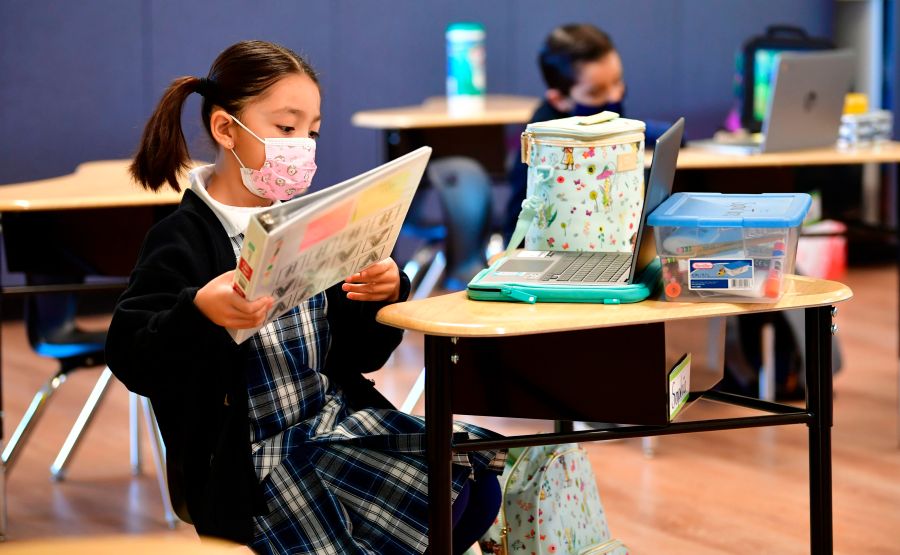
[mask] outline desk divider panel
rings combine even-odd
[[[176,205],[167,206],[140,206],[124,208],[8,212],[3,214],[3,240],[9,271],[55,275],[83,275],[128,276],[133,268],[145,236],[150,227],[174,210]]]
[[[668,424],[668,391],[664,323],[655,323],[621,327],[493,338],[458,338],[454,344],[450,338],[427,336],[426,341],[445,343],[439,348],[425,350],[445,360],[426,360],[426,372],[448,371],[450,375],[452,413],[461,414],[559,420],[593,421],[651,425]]]

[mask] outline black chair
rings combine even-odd
[[[464,289],[469,280],[487,264],[485,253],[489,240],[491,225],[492,181],[482,165],[474,159],[465,157],[446,157],[431,161],[426,170],[431,185],[438,193],[447,233],[444,243],[444,251],[446,258],[446,273],[444,285],[447,289],[457,290]]]
[[[426,298],[437,284],[444,272],[446,264],[442,246],[447,236],[447,229],[444,224],[440,202],[437,192],[427,184],[427,176],[424,176],[422,184],[416,193],[400,231],[400,241],[410,244],[413,253],[403,265],[403,270],[410,279],[413,292],[412,298]]]
[[[2,463],[7,474],[11,471],[25,443],[43,414],[48,401],[72,371],[105,365],[105,348],[106,331],[86,331],[79,328],[75,321],[77,306],[76,296],[68,292],[26,296],[24,303],[24,317],[29,345],[38,355],[57,360],[59,364],[58,370],[37,392],[2,453]],[[178,520],[170,504],[165,471],[165,449],[149,402],[130,392],[131,456],[132,474],[141,473],[140,437],[137,419],[141,403],[151,442],[153,456],[163,500],[166,522],[173,528]],[[51,467],[52,479],[59,481],[64,479],[67,465],[83,434],[93,419],[97,407],[105,395],[113,375],[107,366],[102,372]],[[28,275],[28,285],[39,285],[40,280]]]
[[[105,364],[104,348],[106,331],[84,332],[75,325],[76,300],[73,294],[59,294],[37,295],[26,297],[24,304],[24,317],[29,345],[39,355],[57,360],[59,364],[58,370],[37,392],[2,453],[2,461],[7,473],[11,471],[18,457],[21,447],[27,440],[42,415],[48,401],[71,372],[83,368],[89,368]],[[106,391],[103,386],[100,396]]]

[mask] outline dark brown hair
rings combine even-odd
[[[307,74],[318,86],[318,79],[313,69],[303,58],[288,48],[264,41],[243,41],[226,48],[214,61],[206,78],[186,76],[174,79],[167,89],[145,127],[137,153],[130,167],[130,171],[135,180],[147,189],[157,191],[167,182],[175,191],[180,191],[177,176],[189,168],[190,158],[181,125],[181,116],[185,100],[193,92],[203,95],[201,114],[205,129],[211,138],[210,118],[213,107],[217,106],[234,115],[240,114],[248,102],[264,93],[267,89],[288,74]]]
[[[570,24],[555,28],[546,39],[543,47],[539,55],[539,63],[544,80],[548,89],[556,89],[567,96],[576,80],[576,72],[578,63],[599,60],[616,49],[607,34],[594,26],[589,24]]]

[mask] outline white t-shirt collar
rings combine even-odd
[[[217,217],[230,237],[234,237],[245,232],[248,226],[250,217],[257,212],[264,210],[269,207],[240,207],[228,205],[215,200],[207,191],[207,184],[214,172],[215,165],[197,166],[189,172],[190,187],[209,207]],[[273,205],[281,203],[276,200]]]

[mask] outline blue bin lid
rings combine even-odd
[[[675,193],[666,200],[649,215],[647,223],[652,226],[735,227],[748,227],[767,228],[800,226],[811,204],[811,196],[805,193],[726,194],[718,193]]]

